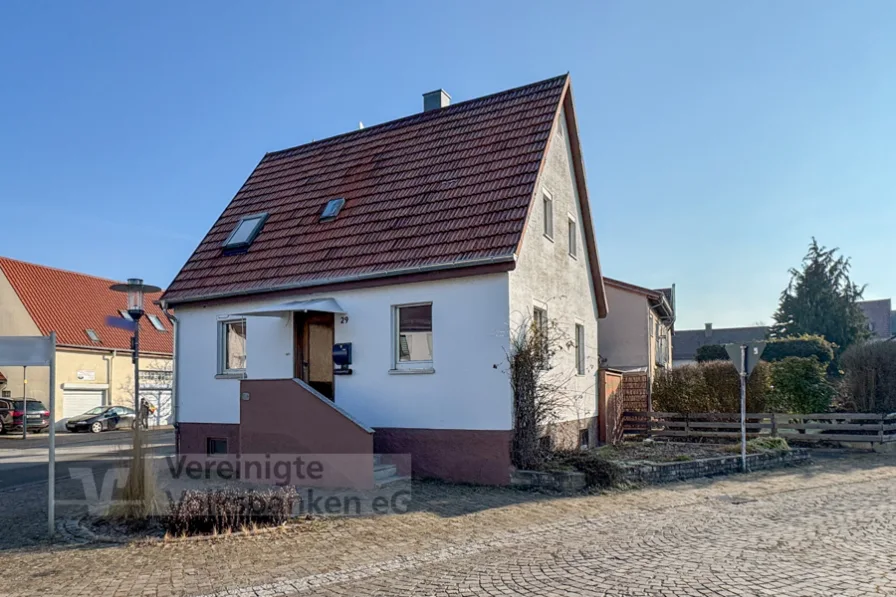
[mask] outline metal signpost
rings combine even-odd
[[[728,344],[724,345],[731,361],[735,365],[740,377],[741,438],[742,471],[747,473],[746,446],[746,388],[747,380],[758,362],[766,345],[766,341],[755,341],[742,344]]]
[[[56,382],[55,362],[56,342],[56,334],[54,330],[49,336],[25,337],[0,337],[0,365],[17,366],[49,366],[49,420],[48,497],[48,531],[50,536],[54,536],[55,528],[55,395]],[[27,394],[22,417],[23,427],[27,427]]]

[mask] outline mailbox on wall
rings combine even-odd
[[[353,373],[350,367],[352,363],[352,343],[340,343],[333,346],[334,375],[349,375]]]

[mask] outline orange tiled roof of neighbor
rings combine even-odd
[[[106,317],[110,315],[119,316],[119,311],[127,308],[126,294],[108,289],[116,281],[11,259],[0,256],[0,268],[42,334],[47,335],[52,331],[57,332],[57,344],[93,348],[130,350],[131,332],[106,325]],[[146,316],[140,320],[140,352],[167,354],[173,353],[173,327],[158,305],[152,303],[160,298],[161,293],[146,294],[144,307],[148,315],[155,315],[166,331],[158,331]],[[99,343],[92,342],[86,332],[87,328],[94,330],[100,339]]]
[[[163,295],[172,303],[393,275],[446,267],[465,267],[490,262],[512,262],[521,241],[530,203],[555,120],[569,88],[568,74],[514,89],[433,110],[320,141],[265,155]],[[222,245],[243,217],[262,213],[268,214],[258,235],[245,252],[222,251]],[[344,206],[334,221],[320,222],[320,216],[329,199],[345,198]]]

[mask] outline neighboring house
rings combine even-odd
[[[872,339],[890,339],[896,332],[892,326],[893,314],[892,310],[891,299],[870,300],[857,302],[868,320],[868,328],[872,335]]]
[[[705,345],[721,345],[731,343],[739,343],[765,339],[769,331],[769,326],[761,326],[726,328],[713,328],[712,323],[706,323],[704,329],[692,330],[676,330],[673,339],[673,367],[694,362],[698,348]]]
[[[106,325],[106,316],[121,316],[126,307],[126,295],[108,289],[115,281],[0,257],[0,336],[45,336],[54,330],[57,335],[56,371],[56,421],[62,421],[100,405],[117,405],[134,406],[134,379],[130,332]],[[146,296],[146,316],[141,319],[141,394],[159,405],[151,424],[168,424],[171,417],[171,364],[173,341],[172,325],[157,305],[151,304],[160,294]],[[23,367],[0,364],[0,392],[3,397],[21,398],[23,394]],[[47,403],[49,387],[47,367],[27,368],[27,397]]]
[[[164,294],[163,301],[177,312],[178,445],[181,453],[338,453],[353,450],[411,454],[415,474],[461,481],[504,484],[509,481],[513,404],[507,364],[511,335],[521,328],[555,321],[569,339],[550,374],[563,382],[564,407],[559,420],[583,442],[595,443],[598,319],[607,313],[568,75],[453,105],[442,90],[424,95],[424,112],[398,120],[265,155]]]
[[[650,289],[606,277],[604,279],[608,303],[612,305],[612,311],[599,323],[600,339],[600,354],[609,368],[625,371],[645,371],[651,387],[657,368],[671,368],[672,362],[674,313],[672,289]]]

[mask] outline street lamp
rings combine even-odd
[[[109,287],[112,291],[127,293],[127,311],[134,323],[132,343],[134,371],[134,408],[137,415],[137,421],[141,420],[139,389],[139,321],[144,314],[144,293],[156,293],[162,290],[158,287],[144,284],[142,279],[136,278],[129,278],[125,284],[114,284]]]

